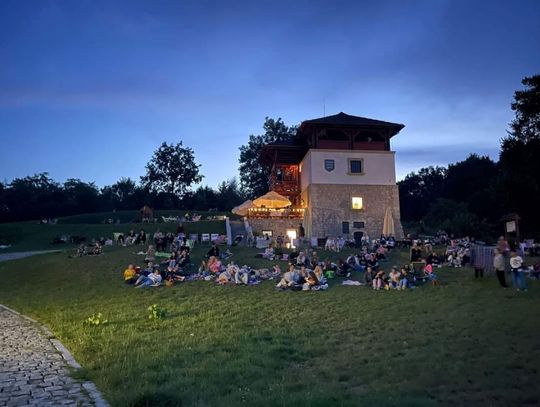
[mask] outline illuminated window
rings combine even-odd
[[[352,209],[359,210],[363,209],[363,198],[361,197],[352,197]]]

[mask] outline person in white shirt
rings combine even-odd
[[[523,264],[523,259],[514,251],[512,250],[510,260],[511,273],[513,283],[517,290],[518,291],[527,291],[527,288],[525,280],[524,271],[522,270]]]

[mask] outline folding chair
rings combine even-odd
[[[211,236],[211,242],[213,242],[219,239],[219,234],[215,233],[212,233]]]
[[[206,233],[202,233],[201,236],[201,243],[210,243],[210,234]]]

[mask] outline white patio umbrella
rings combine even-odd
[[[247,214],[249,209],[253,207],[254,207],[253,201],[249,200],[244,201],[241,205],[237,206],[232,209],[232,213],[242,216],[248,215]]]
[[[281,195],[274,191],[271,191],[266,194],[258,198],[253,201],[254,205],[258,207],[262,207],[263,206],[267,208],[283,208],[292,205],[291,201],[286,197]]]
[[[383,223],[383,227],[382,234],[385,236],[393,236],[395,233],[395,229],[394,222],[392,214],[392,211],[390,207],[387,207],[386,210]]]

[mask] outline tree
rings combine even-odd
[[[259,162],[259,157],[263,146],[270,143],[290,141],[294,138],[296,134],[297,126],[286,126],[280,117],[276,120],[266,117],[263,126],[264,134],[260,135],[250,135],[248,143],[240,147],[239,169],[241,189],[245,195],[254,198],[268,192],[270,169],[264,166]]]
[[[516,91],[514,95],[514,101],[511,106],[515,113],[515,118],[511,123],[507,136],[501,142],[501,148],[499,164],[501,169],[501,181],[499,186],[500,200],[508,212],[517,212],[522,218],[520,225],[523,232],[530,234],[537,234],[540,229],[540,218],[538,211],[540,204],[540,74],[532,77],[525,77],[522,82],[526,89]]]
[[[122,178],[111,186],[106,186],[101,189],[101,195],[102,201],[107,202],[108,206],[110,206],[114,209],[134,209],[140,207],[140,205],[133,203],[134,199],[139,189],[133,180],[129,178]]]
[[[89,183],[84,182],[79,179],[69,178],[63,185],[64,194],[67,200],[67,212],[72,214],[81,213],[91,213],[96,211],[99,207],[99,190],[93,182]]]
[[[404,180],[398,182],[401,208],[401,216],[404,221],[419,221],[427,214],[430,204],[436,199],[442,196],[444,188],[444,182],[446,174],[446,169],[442,167],[433,167],[421,168],[417,173],[413,172],[407,175]]]
[[[218,186],[217,201],[217,209],[224,211],[230,211],[234,207],[240,204],[244,201],[243,195],[239,189],[238,183],[235,177],[231,179],[226,181],[221,182]]]
[[[199,183],[203,177],[199,172],[200,165],[196,164],[193,149],[183,146],[181,141],[175,145],[163,142],[146,166],[146,175],[141,177],[141,182],[144,187],[154,192],[165,192],[172,196],[179,198],[183,197],[193,184]]]
[[[476,215],[481,219],[487,219],[492,222],[497,221],[502,214],[496,200],[495,188],[499,172],[497,164],[487,156],[480,156],[473,153],[468,156],[465,160],[449,165],[445,175],[443,197],[459,202],[464,202],[470,211]]]

